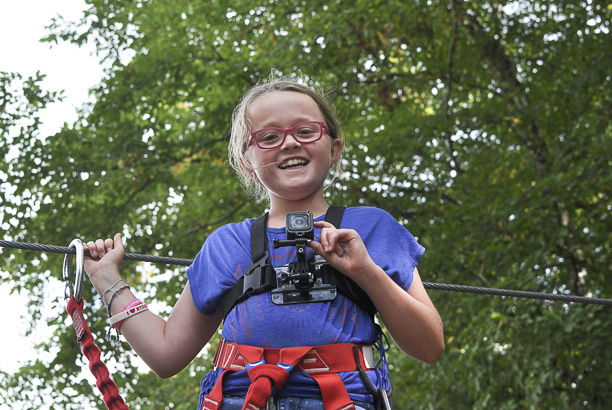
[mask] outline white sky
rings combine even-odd
[[[40,115],[43,125],[41,136],[46,136],[54,133],[66,122],[70,123],[76,121],[76,111],[88,98],[88,90],[97,84],[103,76],[102,68],[93,52],[93,47],[79,48],[72,44],[61,43],[50,48],[50,44],[38,42],[47,32],[44,27],[49,25],[53,17],[60,15],[68,21],[79,21],[86,6],[83,0],[64,0],[60,1],[40,0],[0,0],[0,71],[20,73],[24,77],[33,76],[38,70],[48,76],[42,84],[45,90],[59,91],[65,89],[65,100],[60,104],[52,105]],[[25,337],[26,305],[26,295],[9,295],[10,285],[3,282],[0,286],[0,311],[3,317],[2,322],[3,334],[0,338],[0,371],[15,372],[20,365],[33,358],[37,354],[33,349],[33,345],[47,334],[43,321],[36,329],[35,336]],[[63,295],[63,283],[55,280],[46,292]],[[58,266],[58,279],[61,275],[61,266]],[[0,252],[11,252],[8,248]],[[52,244],[64,246],[69,244]],[[50,298],[58,297],[50,294]]]

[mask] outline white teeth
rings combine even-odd
[[[302,159],[291,159],[285,162],[280,165],[280,168],[283,169],[295,166],[303,165],[307,164],[307,161]]]

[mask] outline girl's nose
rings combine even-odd
[[[292,133],[288,132],[283,143],[282,144],[280,148],[282,150],[287,150],[299,147],[301,146],[301,143],[294,137]]]

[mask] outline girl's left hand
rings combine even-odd
[[[369,254],[362,239],[356,231],[352,229],[337,229],[330,223],[323,221],[313,223],[315,227],[321,228],[320,243],[312,240],[309,245],[312,249],[320,255],[331,265],[345,275],[358,282],[364,279],[363,274],[372,271],[372,266],[374,263]]]

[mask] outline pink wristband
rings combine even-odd
[[[140,304],[144,303],[138,299],[135,299],[130,302],[123,308],[121,312],[122,312],[130,308],[139,304]]]
[[[118,331],[120,330],[122,322],[129,317],[148,309],[147,305],[138,299],[134,299],[126,305],[122,311],[118,314],[112,317],[109,321],[111,325]]]

